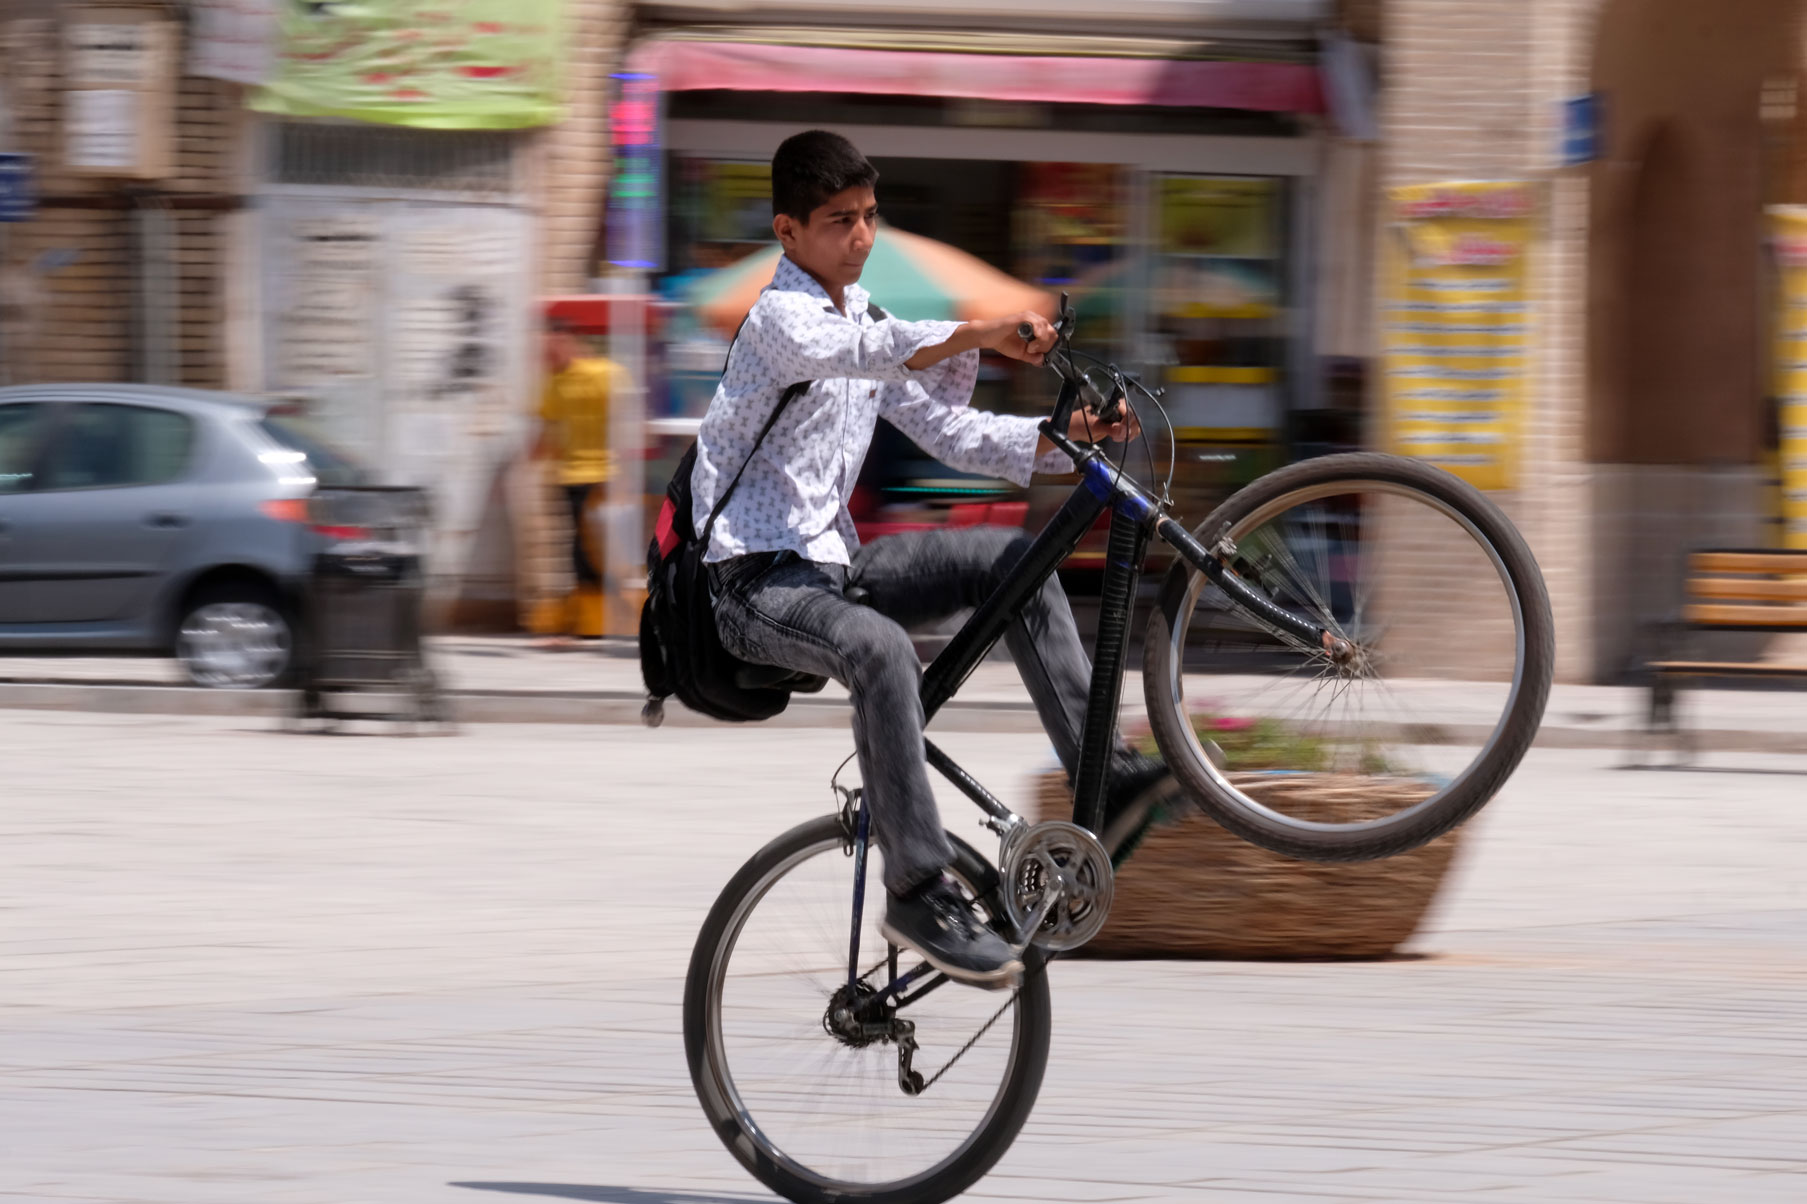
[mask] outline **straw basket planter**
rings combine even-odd
[[[1360,863],[1319,863],[1294,860],[1250,845],[1194,810],[1176,824],[1156,826],[1118,873],[1112,910],[1102,932],[1080,952],[1104,957],[1377,958],[1393,952],[1415,932],[1450,868],[1460,836],[1460,829],[1419,849],[1384,860]],[[1372,780],[1359,783],[1327,773],[1286,776],[1234,774],[1239,787],[1252,794],[1256,782],[1266,803],[1294,815],[1346,820],[1390,812],[1423,796],[1423,788],[1406,783],[1378,797]],[[1034,819],[1070,819],[1072,802],[1065,774],[1057,771],[1037,778]]]

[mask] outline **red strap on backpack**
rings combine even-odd
[[[675,508],[671,499],[666,496],[656,521],[654,535],[660,558],[667,558],[678,543],[679,537],[675,529]]]

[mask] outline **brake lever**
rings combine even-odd
[[[1127,395],[1119,381],[1114,388],[1111,395],[1095,413],[1106,426],[1114,426],[1123,420]]]

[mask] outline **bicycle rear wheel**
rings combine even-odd
[[[899,1083],[899,1045],[895,1040],[851,1034],[832,1017],[847,1001],[853,870],[842,820],[832,815],[799,826],[762,849],[729,882],[703,926],[691,960],[684,1001],[684,1033],[693,1083],[712,1127],[745,1168],[776,1193],[802,1204],[857,1200],[889,1204],[936,1204],[968,1188],[1001,1157],[1034,1107],[1049,1049],[1050,1007],[1043,957],[1030,949],[1023,986],[1015,992],[986,992],[947,981],[890,1012],[879,1006],[864,1014],[905,1018],[913,1025],[914,1067],[927,1088],[909,1095]],[[881,990],[893,972],[878,927],[885,903],[880,856],[875,848],[869,862],[861,944],[862,985]],[[952,834],[958,857],[950,872],[990,915],[998,915],[996,871]],[[895,965],[906,972],[921,960],[905,952]]]
[[[1347,641],[1344,654],[1313,647],[1251,617],[1183,560],[1170,571],[1145,637],[1144,683],[1151,728],[1176,777],[1214,820],[1255,844],[1292,856],[1317,860],[1364,860],[1416,848],[1461,823],[1491,799],[1521,760],[1541,721],[1554,663],[1553,623],[1541,574],[1521,536],[1494,503],[1454,476],[1415,461],[1381,454],[1351,454],[1309,460],[1266,476],[1230,497],[1193,534],[1276,603]]]

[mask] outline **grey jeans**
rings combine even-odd
[[[907,632],[982,603],[1028,548],[1031,538],[1019,531],[989,526],[904,533],[880,538],[857,549],[851,567],[806,561],[791,553],[757,553],[711,565],[717,620],[725,648],[745,660],[833,678],[849,690],[853,707],[853,734],[876,837],[885,854],[885,886],[898,894],[941,872],[954,859],[930,787],[924,749],[921,666]],[[1008,647],[1069,778],[1075,767],[1092,671],[1059,579],[1051,577],[1005,634]],[[850,602],[844,595],[849,586],[867,591],[863,603]]]

